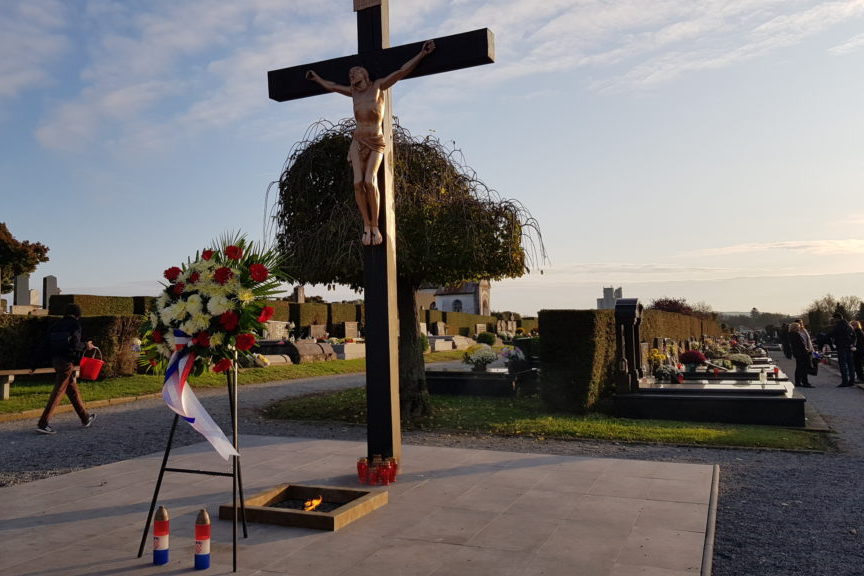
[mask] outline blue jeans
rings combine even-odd
[[[837,348],[837,355],[841,377],[841,384],[850,384],[855,382],[855,370],[852,350],[848,348]]]

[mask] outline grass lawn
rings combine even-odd
[[[241,369],[239,380],[241,385],[275,381],[364,372],[366,366],[365,359],[354,359],[293,365],[271,366],[264,368]],[[132,397],[153,394],[161,392],[164,377],[153,375],[136,375],[126,377],[112,378],[94,382],[79,381],[86,402],[91,402],[116,398]],[[11,414],[36,409],[43,409],[53,388],[54,375],[40,375],[38,376],[18,376],[11,386],[10,400],[0,402],[0,414]],[[206,373],[189,380],[195,388],[214,388],[227,386],[224,374]],[[426,354],[426,363],[461,360],[463,351],[448,351]]]
[[[554,439],[593,439],[613,441],[822,451],[834,449],[829,434],[779,427],[695,423],[654,420],[635,420],[614,418],[600,414],[578,416],[548,412],[538,398],[490,398],[432,395],[433,416],[411,425],[417,428],[468,434],[482,433]],[[365,389],[357,388],[334,393],[312,395],[276,403],[268,411],[268,416],[281,419],[338,421],[356,424],[366,424]],[[365,358],[305,364],[242,369],[239,381],[241,385],[273,381],[361,372],[365,370]],[[138,375],[80,384],[87,402],[160,393],[163,382],[162,376]],[[53,376],[28,377],[20,377],[11,385],[11,400],[0,401],[0,415],[44,408],[53,385]],[[191,381],[195,388],[225,387],[225,377],[220,374],[207,373]],[[462,351],[426,354],[426,362],[462,360]]]
[[[431,395],[433,416],[412,425],[416,428],[469,434],[476,433],[532,437],[540,439],[591,439],[611,441],[658,443],[692,445],[826,451],[834,448],[828,434],[788,428],[767,426],[703,423],[615,418],[600,414],[580,416],[548,412],[538,398],[505,398]],[[341,421],[356,424],[366,423],[365,389],[357,388],[333,393],[311,395],[279,402],[269,408],[268,417],[281,419]]]

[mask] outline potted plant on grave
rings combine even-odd
[[[463,362],[472,366],[472,370],[478,372],[485,372],[488,365],[495,361],[498,357],[494,350],[487,344],[479,344],[470,347],[466,350],[463,356]]]
[[[676,367],[668,364],[661,364],[654,369],[653,374],[656,380],[660,382],[677,382],[678,375],[679,373]]]
[[[737,371],[741,372],[746,371],[747,367],[753,363],[752,359],[749,355],[741,353],[731,354],[726,358],[733,364]]]
[[[679,362],[685,365],[687,372],[695,372],[697,366],[702,365],[706,362],[706,357],[700,350],[691,349],[681,353],[679,357]]]

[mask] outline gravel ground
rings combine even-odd
[[[579,441],[558,441],[410,432],[403,436],[404,443],[493,450],[683,462],[720,465],[720,490],[713,571],[714,576],[776,575],[781,576],[848,576],[864,574],[864,515],[864,492],[858,483],[864,467],[864,391],[858,388],[836,388],[840,375],[825,367],[811,381],[817,387],[804,391],[810,403],[835,431],[839,452],[830,454],[730,449],[717,449]],[[0,487],[7,486],[163,451],[172,417],[160,399],[148,399],[93,410],[99,415],[92,428],[83,430],[73,413],[58,414],[52,424],[59,433],[51,437],[35,433],[35,419],[0,422]],[[363,441],[366,428],[352,426],[269,421],[261,417],[257,408],[278,398],[363,385],[363,374],[246,386],[240,389],[240,426],[241,434],[308,437]],[[224,391],[201,391],[198,396],[218,422],[228,422],[228,405]],[[175,446],[197,443],[202,439],[188,426],[179,426],[175,438]],[[779,359],[785,371],[792,371],[791,362]]]

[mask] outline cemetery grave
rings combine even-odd
[[[631,418],[721,422],[745,424],[763,424],[802,427],[806,425],[805,414],[806,398],[797,392],[787,376],[766,356],[756,357],[748,367],[736,370],[720,369],[716,366],[704,365],[688,369],[667,380],[652,375],[647,362],[648,346],[640,337],[642,306],[637,299],[620,299],[616,305],[615,313],[616,331],[618,338],[615,408],[617,415]],[[669,358],[678,360],[670,353]]]

